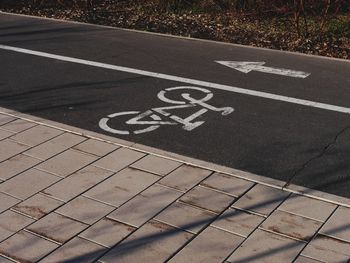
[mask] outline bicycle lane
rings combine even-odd
[[[7,45],[83,59],[142,70],[216,83],[285,96],[347,107],[349,107],[350,95],[348,91],[350,63],[346,61],[328,59],[310,56],[226,44],[169,37],[97,26],[19,16],[0,14],[0,43]],[[218,63],[216,61],[247,61],[251,63],[264,63],[264,67],[311,73],[309,77],[303,79],[253,70],[248,73],[243,72]]]
[[[239,169],[282,180],[288,181],[305,162],[317,156],[346,126],[349,121],[348,114],[340,113],[261,98],[212,89],[213,96],[207,103],[215,107],[233,107],[235,111],[225,116],[210,110],[192,120],[204,123],[191,131],[184,130],[181,125],[164,125],[149,133],[123,135],[113,134],[117,137]],[[1,106],[82,128],[110,135],[112,134],[100,129],[99,122],[110,114],[128,111],[144,112],[153,108],[169,106],[169,103],[159,100],[158,95],[160,91],[189,84],[82,65],[10,52],[2,50],[0,54],[2,62],[1,67]],[[314,182],[323,186],[329,181],[330,173],[323,177],[316,174],[312,174],[299,180],[299,184]],[[190,116],[203,108],[198,106],[174,110],[170,113],[183,118]],[[341,187],[337,187],[338,181],[334,180],[328,187],[335,194],[348,196],[347,183],[341,182]],[[124,130],[129,130],[131,125],[124,125],[128,119],[115,118],[109,122],[109,126]],[[346,165],[343,171],[334,173],[333,179],[342,178],[343,172],[349,171]],[[193,93],[193,97],[200,98],[201,93]],[[342,161],[349,163],[345,154]],[[177,99],[182,94],[173,94]],[[136,130],[143,126],[134,125]]]

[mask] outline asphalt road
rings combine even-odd
[[[350,198],[350,62],[204,41],[198,41],[85,25],[0,14],[0,106],[42,117],[70,125],[132,141],[246,171]],[[241,71],[220,64],[214,61],[266,62],[264,65],[236,65]],[[246,73],[248,67],[253,67],[253,71]],[[300,72],[308,73],[302,78]]]

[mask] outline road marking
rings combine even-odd
[[[100,119],[99,127],[104,130],[113,134],[130,135],[131,133],[135,134],[139,134],[153,131],[164,125],[175,125],[182,124],[182,128],[187,131],[191,131],[205,123],[205,121],[192,122],[203,115],[210,110],[220,112],[224,116],[230,114],[235,110],[231,107],[227,107],[217,108],[205,102],[209,101],[213,96],[212,92],[203,88],[188,86],[181,86],[177,87],[168,88],[159,92],[157,96],[161,101],[173,104],[172,106],[164,106],[151,109],[141,113],[138,111],[133,111],[121,112],[108,115],[107,118]],[[120,116],[129,115],[134,115],[139,114],[123,123],[130,126],[138,125],[137,128],[141,125],[150,126],[140,130],[129,131],[121,130],[111,127],[108,123],[110,119]],[[180,117],[170,113],[169,110],[188,108],[193,108],[197,106],[203,107],[199,110],[195,108],[196,112],[185,118]],[[166,94],[174,90],[182,90],[183,92],[181,95],[182,99],[180,101],[167,98]],[[203,92],[203,97],[200,99],[194,99],[188,92],[193,91],[194,90]],[[164,117],[173,121],[163,121]],[[146,120],[144,119],[149,117],[153,120]]]
[[[130,132],[128,131],[119,130],[111,128],[108,124],[108,122],[109,120],[118,116],[129,115],[139,114],[141,112],[137,111],[130,111],[128,112],[123,112],[111,114],[106,118],[101,119],[99,123],[99,127],[104,130],[113,134],[128,135],[130,135]],[[147,128],[135,131],[133,132],[136,134],[138,134],[148,132],[155,130],[161,126],[158,125],[152,125],[148,127]],[[161,120],[159,116],[155,115],[152,115],[150,116],[154,121]]]
[[[248,73],[252,71],[256,71],[265,73],[281,75],[290,77],[301,78],[305,78],[311,75],[311,74],[306,72],[280,68],[262,66],[266,63],[264,62],[249,62],[229,61],[215,61],[220,64],[234,69],[247,74]]]
[[[215,89],[237,93],[247,95],[278,101],[281,101],[299,105],[337,112],[350,114],[350,108],[306,100],[264,92],[246,89],[227,85],[225,85],[204,81],[165,74],[142,70],[127,67],[119,66],[97,62],[64,56],[21,48],[4,45],[0,45],[0,49],[21,53],[58,60],[68,62],[102,68],[135,74],[179,82]]]

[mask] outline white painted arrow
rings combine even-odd
[[[272,74],[282,75],[285,76],[299,78],[305,78],[309,76],[311,74],[301,71],[296,71],[288,69],[270,67],[262,66],[266,63],[264,62],[249,62],[229,61],[215,61],[218,63],[223,65],[234,69],[244,73],[248,73],[252,71],[257,71]]]

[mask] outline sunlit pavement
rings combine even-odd
[[[214,165],[182,157],[170,158],[171,154],[136,145],[132,146],[105,136],[95,137],[86,131],[37,118],[13,112],[0,114],[0,256],[0,262],[152,262],[260,262],[347,262],[350,257],[350,200],[303,189],[303,193],[296,194],[294,189],[281,189],[278,181],[268,180],[264,182],[263,177],[237,172],[221,171]]]
[[[0,13],[0,205],[0,262],[201,262],[348,262],[350,258],[350,192],[349,117],[350,111],[348,86],[350,63],[346,61],[213,42],[193,40],[90,25]]]

